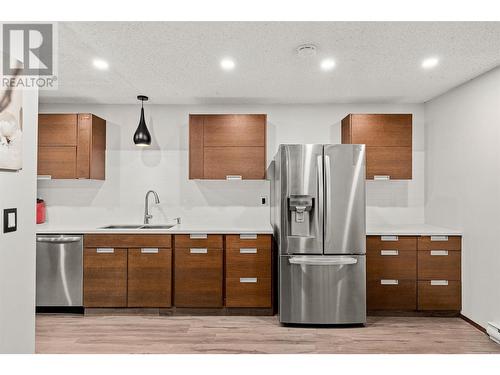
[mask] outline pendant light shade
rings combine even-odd
[[[141,112],[139,124],[133,138],[135,145],[140,146],[149,146],[151,143],[151,136],[145,122],[143,103],[148,100],[148,96],[140,95],[136,98],[141,101]]]

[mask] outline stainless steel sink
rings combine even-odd
[[[151,229],[169,229],[173,227],[175,225],[170,225],[164,224],[166,225],[159,225],[149,224],[145,225],[137,224],[135,225],[110,225],[101,227],[98,229],[118,229],[116,230],[125,229],[123,230],[130,229],[141,229],[139,230],[146,229],[144,230]]]
[[[139,228],[140,229],[169,229],[173,227],[175,225],[154,225],[148,224],[150,225],[144,225]]]
[[[141,228],[142,225],[109,225],[107,226],[101,227],[98,229],[137,229]]]

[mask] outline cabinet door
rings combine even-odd
[[[418,281],[418,310],[440,310],[459,311],[461,308],[461,285],[460,281],[438,280],[431,280],[427,281]]]
[[[77,154],[76,147],[70,146],[42,146],[38,148],[38,175],[49,175],[54,179],[77,179]]]
[[[177,248],[176,246],[174,260],[174,303],[176,307],[222,307],[223,303],[222,296],[223,272],[223,249],[201,248]]]
[[[386,176],[393,180],[404,179],[412,179],[412,151],[411,147],[366,147],[366,179],[373,179],[377,176]]]
[[[84,307],[127,307],[127,249],[107,248],[84,248]]]
[[[77,146],[77,114],[40,114],[38,117],[38,146]]]
[[[227,307],[271,307],[271,249],[253,247],[242,247],[238,248],[226,248],[226,299],[225,303]]]
[[[356,144],[365,144],[369,146],[402,147],[412,147],[412,114],[353,114],[351,121],[351,135],[352,139],[351,143]]]
[[[191,114],[189,120],[189,179],[224,179],[228,176],[239,176],[244,179],[265,179],[266,161],[266,114],[243,114],[195,115]]]
[[[204,117],[204,147],[264,147],[266,138],[266,115],[260,115],[208,115]]]
[[[417,304],[417,286],[415,280],[379,279],[381,280],[371,280],[367,281],[367,310],[401,310],[410,311],[416,310]]]
[[[265,179],[265,151],[264,147],[204,147],[204,179],[225,179],[229,176],[241,176],[242,179]]]
[[[135,248],[133,249],[128,249],[128,307],[167,307],[171,306],[171,249],[151,248]]]

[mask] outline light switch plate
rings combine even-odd
[[[6,233],[13,232],[17,230],[17,208],[12,208],[8,209],[4,209],[3,220],[3,232]]]

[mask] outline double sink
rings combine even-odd
[[[160,225],[146,224],[140,225],[142,224],[137,224],[135,225],[132,224],[128,225],[110,225],[98,228],[101,229],[114,229],[118,230],[122,229],[124,230],[131,229],[135,230],[135,229],[139,230],[158,229],[169,229],[173,227],[175,225]]]

